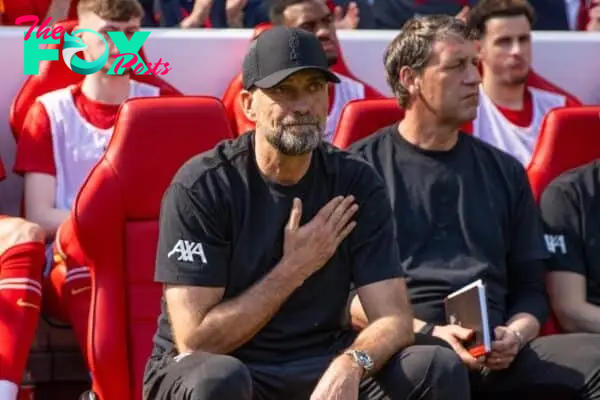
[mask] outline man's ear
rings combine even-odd
[[[257,118],[255,111],[255,100],[252,92],[244,89],[240,93],[240,97],[239,99],[241,108],[245,116],[251,121],[255,123]]]
[[[420,80],[415,70],[407,66],[403,66],[399,72],[399,81],[402,86],[409,92],[412,97],[418,94],[420,87],[419,89]]]

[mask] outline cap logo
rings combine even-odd
[[[299,45],[299,41],[297,32],[292,32],[289,39],[289,57],[290,61],[295,62],[297,61],[298,57],[297,49]]]

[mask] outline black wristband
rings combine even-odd
[[[432,335],[435,325],[431,323],[427,323],[417,332],[420,334],[426,335],[428,336]]]

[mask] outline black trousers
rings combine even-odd
[[[580,399],[584,400],[600,399],[600,335],[594,334],[565,334],[541,337],[533,341],[520,352],[509,368],[503,371],[484,373],[471,373],[471,381],[474,397],[484,399],[536,400],[571,399]]]
[[[187,356],[176,362],[170,357],[148,362],[144,381],[144,399],[149,400],[217,400],[225,399],[246,400],[308,400],[319,379],[331,361],[332,356],[305,359],[285,364],[272,365],[258,364],[244,364],[233,357],[199,352]],[[470,400],[470,394],[468,373],[454,352],[446,347],[432,344],[422,339],[423,343],[412,346],[396,354],[374,377],[363,380],[360,387],[359,398],[375,400],[383,399],[398,400],[427,399]]]

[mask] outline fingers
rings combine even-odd
[[[468,18],[470,10],[469,6],[464,6],[455,17],[456,18],[461,20],[464,22],[466,22]]]
[[[512,362],[513,357],[507,357],[497,353],[491,353],[486,359],[485,366],[491,370],[495,371],[505,369],[509,367]]]
[[[320,209],[317,215],[318,218],[322,219],[322,222],[326,223],[330,218],[332,214],[342,202],[344,200],[344,196],[337,196],[331,200],[324,206]]]
[[[291,210],[290,215],[286,229],[292,231],[296,231],[299,227],[302,214],[302,201],[298,198],[294,198]]]
[[[470,354],[464,347],[460,341],[454,338],[446,339],[461,359],[467,366],[470,369],[475,370],[479,369],[483,365],[482,361],[477,359]]]
[[[334,231],[336,235],[339,235],[348,224],[352,218],[358,210],[358,204],[354,203],[354,199],[353,196],[349,196],[342,202],[334,212],[330,218],[330,223],[332,223],[334,227]]]
[[[457,337],[458,340],[462,341],[466,341],[470,339],[475,332],[473,330],[469,329],[456,325],[450,325],[451,328],[452,326],[452,334]]]

